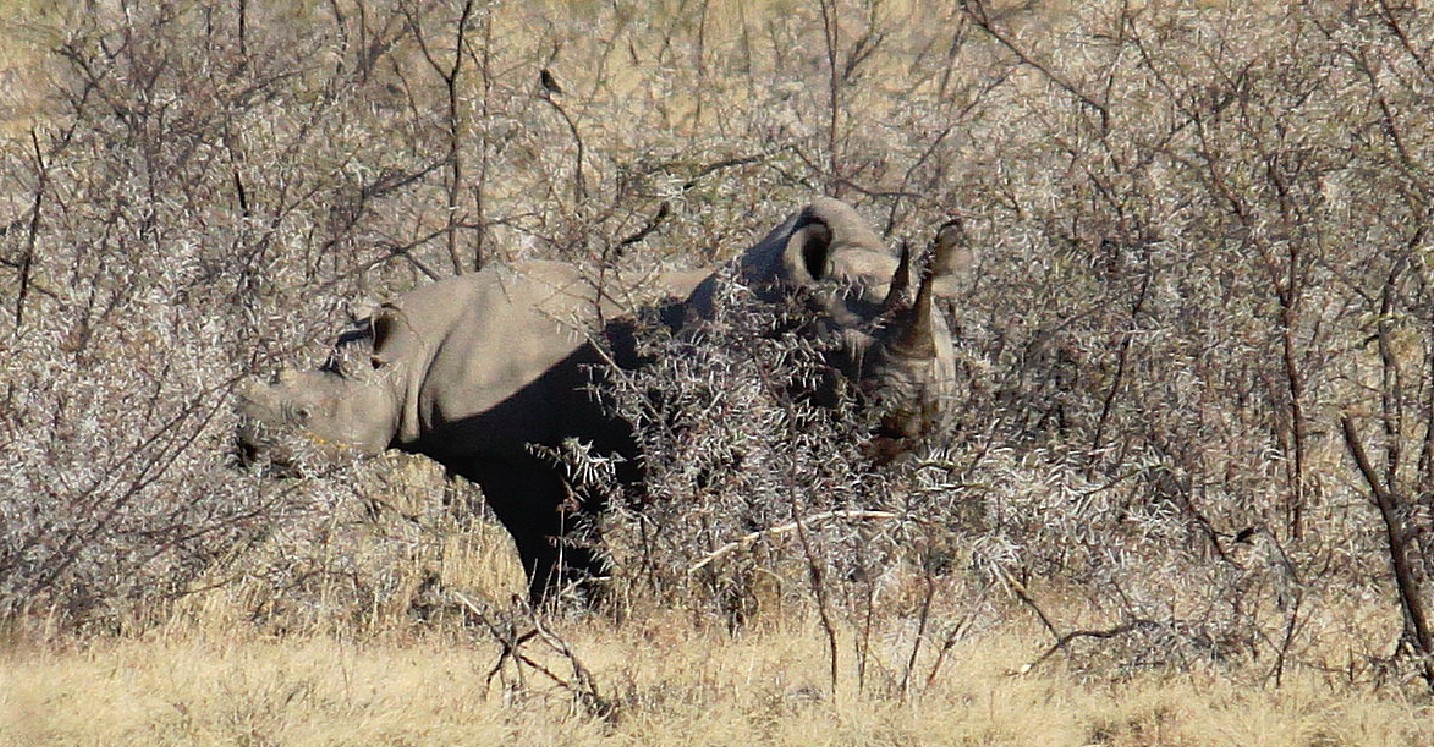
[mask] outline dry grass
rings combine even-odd
[[[1011,632],[964,642],[931,690],[911,702],[883,696],[853,697],[848,681],[836,701],[827,696],[821,639],[811,628],[738,636],[698,631],[670,617],[617,628],[596,621],[570,625],[570,641],[616,708],[606,720],[583,713],[557,688],[540,686],[532,672],[526,694],[484,682],[497,657],[493,645],[434,638],[359,643],[328,638],[278,640],[173,636],[150,640],[102,640],[60,649],[12,649],[0,656],[0,745],[406,745],[415,744],[492,745],[839,745],[997,744],[1030,745],[1415,745],[1434,741],[1430,708],[1362,692],[1341,692],[1310,676],[1294,676],[1279,690],[1261,690],[1212,673],[1137,677],[1095,685],[1047,668],[1015,675],[1038,643]]]

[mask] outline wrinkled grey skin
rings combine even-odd
[[[372,317],[372,368],[358,371],[282,372],[273,383],[250,382],[240,391],[239,451],[244,461],[283,465],[292,458],[282,447],[287,437],[377,454],[389,448],[431,456],[448,470],[480,485],[489,505],[514,538],[536,600],[570,571],[600,573],[602,565],[589,551],[557,544],[571,524],[562,469],[530,453],[530,444],[554,447],[569,437],[592,444],[594,452],[624,455],[619,480],[640,481],[633,436],[626,423],[606,416],[590,395],[589,384],[605,360],[589,336],[601,324],[592,286],[569,264],[530,262],[456,277],[417,289],[380,308]],[[902,400],[883,424],[883,435],[898,440],[930,428],[954,378],[950,336],[939,314],[932,314],[931,282],[923,282],[913,305],[897,305],[907,282],[905,266],[848,205],[819,197],[734,261],[733,274],[761,299],[781,303],[799,294],[819,317],[818,333],[840,341],[830,362],[865,392],[894,392]],[[658,291],[642,301],[687,297],[669,319],[696,329],[712,316],[717,273],[710,276],[674,275],[660,279]],[[631,330],[612,303],[603,305],[601,317],[611,320],[598,332],[618,341]]]

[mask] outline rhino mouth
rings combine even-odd
[[[261,426],[246,422],[240,426],[234,446],[233,455],[238,468],[249,473],[268,478],[290,478],[302,476],[302,471],[295,459],[289,458],[273,440],[260,435]]]
[[[304,477],[305,473],[298,464],[267,451],[251,443],[241,442],[235,446],[234,454],[238,469],[251,474],[266,478],[283,479]]]

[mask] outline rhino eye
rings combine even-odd
[[[290,421],[299,425],[306,425],[309,421],[312,415],[312,411],[308,406],[302,405],[290,407],[289,416]]]

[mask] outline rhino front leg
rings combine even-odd
[[[587,581],[592,578],[605,575],[605,567],[590,548],[565,546],[562,535],[542,533],[527,534],[515,532],[513,536],[529,580],[529,600],[534,604],[540,604],[556,592],[575,582],[579,584],[585,597],[589,591]]]
[[[488,465],[473,477],[482,489],[485,500],[512,537],[529,581],[529,599],[536,604],[542,602],[552,593],[570,582],[603,575],[606,569],[597,555],[590,548],[569,546],[563,541],[581,516],[566,509],[568,492],[560,472],[537,458],[524,458]]]

